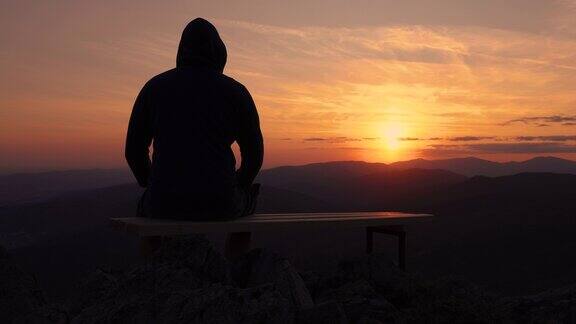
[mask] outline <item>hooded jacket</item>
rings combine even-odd
[[[128,127],[125,151],[127,161],[140,186],[148,188],[152,216],[159,214],[178,214],[224,212],[234,203],[234,194],[237,187],[247,187],[252,183],[261,167],[263,158],[263,142],[256,107],[247,89],[241,84],[223,74],[227,56],[226,48],[215,27],[203,18],[197,18],[190,22],[183,31],[179,45],[175,68],[154,77],[145,84],[135,102]],[[231,147],[234,142],[238,143],[241,154],[241,164],[239,170],[235,169],[236,162]],[[151,143],[153,147],[152,159],[148,156]]]

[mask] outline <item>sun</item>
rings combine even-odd
[[[371,142],[370,149],[366,151],[362,158],[369,161],[388,162],[395,162],[406,158],[410,152],[409,149],[409,142],[403,141],[401,138],[408,137],[410,133],[406,124],[396,121],[386,121],[374,125],[375,127],[373,134],[375,141]]]
[[[395,123],[386,124],[383,128],[383,140],[385,149],[389,150],[394,151],[398,150],[401,146],[401,142],[400,137],[402,137],[404,133],[404,128],[399,124]]]

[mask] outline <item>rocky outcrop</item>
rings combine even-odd
[[[295,321],[296,323],[305,324],[330,323],[331,324],[345,324],[350,323],[348,319],[340,304],[333,302],[324,303],[318,304],[310,308],[304,309],[299,311],[296,315]]]
[[[147,262],[127,271],[100,269],[90,275],[69,299],[65,306],[57,307],[47,303],[33,277],[18,268],[4,251],[0,249],[0,318],[2,323],[343,323],[574,323],[576,319],[576,285],[535,295],[513,298],[503,298],[489,294],[468,281],[453,276],[431,281],[402,271],[382,255],[374,254],[340,262],[336,271],[298,273],[287,259],[266,250],[253,250],[231,263],[225,259],[201,236],[166,241],[158,253]]]
[[[505,319],[506,312],[499,306],[497,297],[486,294],[475,286],[466,281],[455,278],[448,278],[432,281],[428,281],[399,269],[383,255],[373,254],[341,262],[333,276],[327,275],[321,276],[310,274],[304,275],[317,303],[331,301],[336,302],[341,305],[351,322],[360,323],[492,323]]]
[[[67,319],[64,311],[53,305],[48,304],[34,277],[24,271],[18,266],[14,262],[9,254],[0,246],[0,322],[5,323],[65,323]]]
[[[72,323],[283,323],[290,322],[291,316],[288,312],[289,304],[282,296],[275,291],[266,287],[255,289],[240,289],[220,284],[212,284],[201,288],[191,289],[185,287],[175,290],[173,286],[171,289],[154,292],[135,292],[130,296],[120,296],[99,302],[84,309],[75,317]]]
[[[350,260],[341,261],[338,266],[336,277],[337,281],[344,283],[355,282],[353,281],[364,280],[370,284],[392,302],[396,305],[403,307],[409,306],[413,296],[419,294],[419,290],[422,280],[406,272],[399,269],[387,256],[378,254],[371,254]]]
[[[455,277],[446,277],[430,282],[424,281],[414,289],[406,293],[405,296],[412,299],[410,306],[403,309],[405,320],[410,323],[504,323],[511,322],[506,319],[506,310],[502,307],[500,298],[487,293],[468,281]]]
[[[524,323],[576,323],[576,285],[550,290],[539,294],[510,299],[508,300],[507,305],[510,311],[510,317],[518,320]]]
[[[215,250],[211,243],[202,236],[189,236],[184,239],[167,239],[162,245],[160,251],[153,256],[150,265],[155,266],[161,265],[174,267],[192,272],[197,278],[214,283],[218,283],[231,284],[230,268],[228,262],[219,252]]]
[[[317,299],[318,303],[334,302],[340,305],[349,319],[354,323],[370,320],[378,320],[384,323],[389,323],[397,321],[400,316],[399,311],[385,298],[380,294],[364,279],[346,283],[339,287],[331,289],[324,290]]]
[[[107,322],[130,323],[285,323],[293,322],[295,302],[294,292],[299,285],[297,274],[290,264],[277,257],[259,253],[257,257],[247,255],[251,268],[246,272],[247,284],[242,287],[232,281],[230,264],[202,237],[190,237],[185,239],[176,239],[165,242],[160,250],[149,262],[126,273],[114,273],[100,270],[81,287],[76,298],[69,303],[69,308],[74,317],[72,323],[103,323]]]
[[[276,254],[259,249],[250,251],[233,265],[236,282],[242,287],[258,287],[263,285],[272,284],[274,289],[290,302],[291,307],[295,310],[307,309],[313,307],[314,303],[306,286],[303,280],[296,270],[287,259],[283,258]]]

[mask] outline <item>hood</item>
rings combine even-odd
[[[223,72],[227,57],[226,48],[215,27],[209,22],[202,18],[196,18],[189,23],[183,31],[179,45],[177,56],[177,67],[186,66],[201,66],[211,68]]]

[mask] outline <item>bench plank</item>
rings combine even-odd
[[[434,216],[430,214],[414,213],[384,212],[343,212],[339,213],[291,213],[269,214],[257,214],[230,221],[189,221],[141,218],[137,217],[125,218],[111,218],[111,225],[115,228],[141,236],[168,236],[215,232],[236,232],[270,230],[292,228],[312,228],[372,226],[405,225],[429,220]]]
[[[326,217],[333,218],[366,217],[375,217],[379,218],[386,217],[403,217],[407,216],[412,217],[420,214],[411,214],[396,212],[337,212],[333,213],[288,213],[266,214],[257,214],[246,217],[246,218],[251,219],[277,219],[288,218],[292,219],[297,218],[322,218]]]

